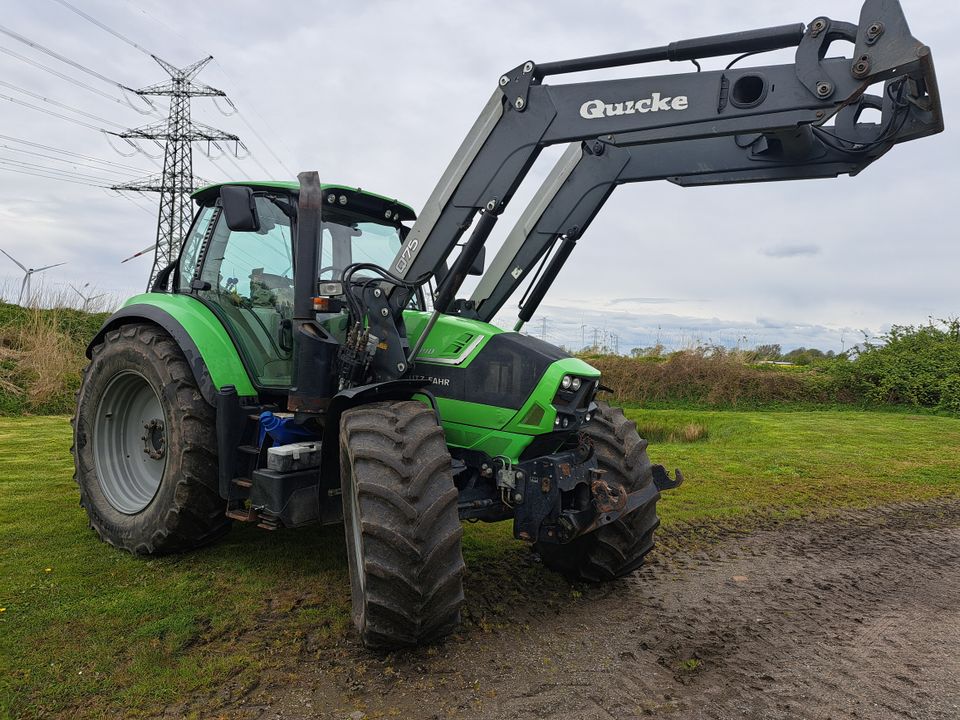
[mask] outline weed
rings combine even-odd
[[[661,443],[691,443],[706,440],[709,436],[709,431],[703,424],[691,422],[674,425],[666,423],[645,421],[637,424],[639,435],[650,442]]]

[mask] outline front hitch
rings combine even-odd
[[[606,472],[598,468],[596,457],[591,455],[586,458],[574,451],[566,451],[509,466],[509,492],[504,496],[514,515],[514,534],[519,539],[531,542],[567,543],[611,523],[657,500],[661,491],[676,488],[683,482],[683,474],[677,470],[673,479],[662,465],[652,465],[653,482],[631,493],[620,483],[608,478]]]
[[[678,487],[684,482],[684,478],[679,468],[675,469],[675,478],[671,479],[668,473],[662,465],[653,465],[651,469],[654,483],[659,491],[670,490]]]

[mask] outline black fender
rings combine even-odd
[[[321,450],[321,512],[322,522],[339,522],[342,518],[342,508],[339,502],[330,502],[331,498],[339,497],[340,487],[340,469],[339,436],[340,419],[343,412],[357,406],[370,403],[387,401],[410,400],[416,395],[425,395],[439,418],[436,402],[432,394],[425,389],[432,381],[424,379],[399,379],[353,387],[343,390],[333,397],[325,414]]]

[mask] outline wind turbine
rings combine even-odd
[[[81,308],[82,311],[86,312],[90,302],[104,296],[106,293],[101,293],[97,295],[87,296],[79,289],[72,284],[70,286],[83,300],[83,304]],[[84,290],[90,286],[89,282],[81,286]]]
[[[128,261],[143,255],[153,250],[157,247],[156,243],[140,251],[121,261],[120,265],[121,264],[128,262]]]
[[[38,268],[28,268],[14,258],[1,248],[0,251],[24,271],[25,275],[23,280],[18,298],[18,304],[21,304],[25,295],[28,305],[32,300],[31,292],[31,277],[35,274],[67,263],[58,263]]]

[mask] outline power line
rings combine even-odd
[[[44,46],[37,42],[32,40],[1,25],[0,26],[0,33],[4,34],[45,54],[69,65],[108,84],[117,86],[126,91],[135,92],[127,86],[79,63]],[[147,99],[143,100],[149,104]]]
[[[91,187],[106,188],[107,186],[90,182],[83,180],[75,179],[75,176],[69,175],[65,176],[61,175],[48,174],[21,167],[17,165],[8,165],[6,161],[0,161],[0,171],[28,175],[88,186]]]
[[[0,162],[10,165],[12,164],[32,170],[61,174],[86,180],[105,182],[109,182],[111,179],[94,175],[80,171],[72,171],[48,166],[0,156]]]
[[[270,146],[256,130],[250,122],[246,118],[239,108],[234,105],[238,117],[267,150],[284,170],[285,170],[290,178],[295,177],[295,173],[291,171],[278,155],[276,154]],[[260,116],[265,125],[268,123]]]
[[[121,197],[145,212],[152,216],[156,216],[156,211],[136,201],[130,196],[119,191],[112,191],[112,196]]]
[[[150,105],[150,109],[141,109],[136,107],[125,97],[121,99],[50,67],[7,48],[0,47],[1,52],[62,79],[77,87],[87,90],[104,98],[128,107],[138,113],[144,115],[153,114],[159,112],[152,102],[144,99]]]
[[[54,1],[70,10],[86,20],[150,57],[154,57],[154,54],[144,48],[129,38],[89,15],[65,0],[54,0]]]
[[[267,150],[292,179],[296,175],[283,161],[246,118],[244,114],[235,103],[231,103],[238,115],[240,119]],[[256,109],[251,102],[251,108],[253,112],[270,132],[277,138],[286,151],[289,157],[293,155],[290,149],[284,142],[282,138]],[[227,77],[235,87],[239,87],[235,79],[218,60],[214,59],[214,64],[218,67],[225,77]],[[245,97],[241,89],[239,93],[241,97]]]
[[[76,108],[25,89],[3,80],[0,80],[0,85],[14,90],[44,102],[70,111],[105,124],[112,125],[119,128],[123,128],[123,125]]]
[[[268,179],[272,180],[276,179],[273,173],[265,167],[251,150],[241,143],[242,147],[247,151],[247,155],[239,159],[251,159],[265,174]]]
[[[33,172],[27,170],[10,168],[0,165],[0,172],[8,172],[17,174],[26,175],[55,180],[59,182],[64,182],[98,188],[106,188],[106,186],[82,181],[69,179],[64,177],[60,177]]]
[[[239,174],[237,178],[243,178],[246,174],[243,170],[224,148],[219,143],[215,142],[212,144],[221,151],[221,157],[227,160]]]
[[[214,158],[210,156],[205,156],[207,159],[222,175],[228,181],[237,179],[237,177],[227,170],[218,162],[219,158]]]
[[[79,158],[85,160],[101,163],[140,173],[144,172],[142,169],[122,164],[114,161],[104,160],[78,153],[31,141],[21,139],[16,137],[0,134],[0,140],[4,140],[21,144],[60,154]]]
[[[0,94],[0,99],[6,100],[13,103],[36,110],[55,117],[101,132],[107,132],[102,128],[80,120],[67,116],[58,113],[6,95]]]
[[[126,175],[137,175],[142,173],[142,170],[123,170],[115,168],[104,167],[93,164],[47,154],[31,150],[26,150],[8,145],[0,143],[0,147],[10,151],[28,155],[32,157],[38,157],[53,160],[53,161],[68,164],[74,167],[80,166],[96,170],[102,172],[110,172],[121,176]]]

